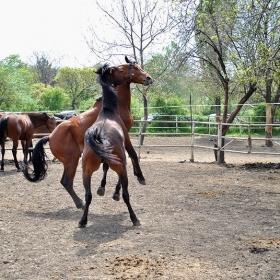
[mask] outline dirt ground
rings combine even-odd
[[[280,174],[279,155],[225,153],[226,165],[215,164],[213,151],[209,149],[194,148],[194,162],[190,162],[190,147],[170,147],[176,144],[186,144],[189,140],[181,138],[158,138],[154,137],[145,139],[145,145],[141,150],[141,167],[147,183],[145,186],[139,184],[133,175],[130,161],[128,158],[129,187],[131,203],[134,210],[141,223],[140,227],[134,227],[130,221],[127,209],[123,201],[116,202],[111,198],[117,178],[112,171],[108,171],[107,188],[104,197],[95,196],[102,174],[101,169],[93,175],[92,182],[93,198],[90,210],[87,228],[78,228],[78,223],[82,215],[81,210],[76,209],[70,197],[59,183],[63,169],[61,163],[51,161],[52,157],[49,153],[49,168],[47,177],[39,183],[30,183],[23,176],[21,172],[17,172],[11,160],[11,151],[6,151],[5,172],[0,172],[0,235],[1,239],[0,256],[0,279],[43,279],[169,279],[173,280],[190,279],[196,280],[241,279],[280,279]],[[80,196],[84,198],[80,165],[75,180],[75,189]],[[277,152],[278,146],[271,148],[263,147],[264,142],[258,142],[253,145],[253,151]],[[195,144],[213,147],[214,139],[198,139]],[[246,152],[246,141],[236,141],[229,148],[238,148]],[[168,147],[154,147],[158,144],[171,145]],[[22,159],[21,151],[18,158]]]

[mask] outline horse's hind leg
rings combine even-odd
[[[122,187],[122,195],[123,199],[127,206],[128,210],[130,214],[130,218],[134,226],[139,226],[140,224],[140,222],[136,216],[131,206],[129,197],[128,188],[128,181],[127,174],[124,173],[124,174],[120,176],[120,179]]]
[[[17,151],[18,143],[17,141],[13,143],[12,152],[14,160],[15,165],[17,169],[17,171],[21,171],[21,167],[20,169],[19,164],[17,158]]]
[[[2,158],[1,163],[1,170],[0,171],[4,171],[4,161],[5,149],[4,144],[2,144],[1,149]]]
[[[79,227],[85,227],[87,223],[88,217],[88,213],[89,207],[91,203],[92,199],[91,186],[91,176],[85,175],[83,173],[83,182],[85,190],[85,200],[86,202],[84,210],[83,215],[79,223]]]
[[[74,178],[76,171],[77,165],[75,166],[74,167],[73,162],[71,166],[69,164],[68,166],[64,165],[64,171],[60,182],[69,194],[73,200],[75,204],[78,209],[84,209],[85,205],[85,204],[82,199],[79,198],[75,192],[73,188],[73,184]]]

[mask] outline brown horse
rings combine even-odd
[[[84,147],[84,136],[86,131],[95,121],[102,107],[102,101],[100,98],[91,108],[80,114],[60,124],[50,135],[39,140],[36,145],[33,152],[33,161],[34,171],[32,175],[28,173],[27,167],[24,170],[24,175],[29,181],[36,182],[45,178],[47,169],[44,151],[44,145],[49,142],[50,149],[53,154],[64,166],[64,171],[60,182],[71,196],[77,208],[84,208],[84,202],[78,197],[73,188],[73,183],[78,163]],[[137,63],[129,61],[125,56],[126,63],[120,66],[103,68],[110,74],[110,84],[116,86],[118,98],[118,111],[128,129],[131,128],[133,121],[130,110],[130,100],[131,96],[130,87],[130,83],[136,83],[146,85],[152,84],[152,79],[149,74],[144,71]],[[127,145],[126,149],[132,161],[135,175],[140,183],[145,184],[145,180],[139,165],[138,158],[133,146]],[[101,184],[104,188],[106,180],[102,180]]]
[[[128,189],[128,180],[126,166],[125,142],[130,141],[127,130],[117,111],[118,106],[117,95],[112,87],[107,84],[106,73],[102,68],[97,72],[99,75],[99,81],[103,90],[103,105],[95,123],[86,131],[84,142],[84,147],[82,160],[83,178],[83,183],[85,190],[85,201],[86,203],[83,215],[79,223],[79,227],[85,227],[87,223],[89,207],[92,201],[91,184],[91,179],[92,175],[99,167],[102,162],[106,162],[118,175],[122,191],[123,199],[127,206],[133,226],[141,225],[133,210],[130,203]]]
[[[32,138],[35,139],[36,137],[36,139],[40,138],[39,139],[45,136],[48,134],[54,130],[53,128],[52,131],[50,131],[47,126],[48,125],[42,125],[36,128],[35,129]],[[29,161],[31,161],[33,153],[33,142],[31,142],[29,149]],[[54,118],[56,122],[56,126],[57,126],[64,121],[60,118],[55,116],[52,118]]]
[[[21,171],[17,158],[17,153],[18,141],[21,140],[24,156],[24,163],[27,163],[27,159],[29,148],[27,148],[31,145],[34,131],[38,127],[44,125],[48,128],[49,132],[52,132],[56,126],[56,122],[54,118],[49,115],[45,113],[23,113],[19,114],[11,113],[7,113],[2,116],[0,120],[0,143],[2,147],[1,152],[2,153],[1,170],[0,171],[4,171],[5,142],[7,137],[11,138],[13,142],[12,152],[14,160],[15,165],[18,171]]]

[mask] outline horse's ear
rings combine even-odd
[[[125,56],[125,60],[127,63],[131,63],[131,61],[127,58],[129,57]]]

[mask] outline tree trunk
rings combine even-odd
[[[270,105],[272,98],[271,99],[272,91],[272,84],[273,80],[272,79],[268,79],[266,82],[266,97],[265,95],[266,103],[266,121],[265,134],[266,138],[271,138],[272,138],[272,131],[273,127],[270,125],[268,124],[272,124],[272,118],[271,103]],[[272,141],[267,139],[266,139],[265,144],[268,147],[272,147],[273,145]],[[267,75],[269,75],[268,73]]]
[[[220,151],[218,154],[217,161],[220,165],[221,164],[225,163],[225,153],[224,151]],[[222,138],[221,141],[221,146],[222,148],[225,144],[225,138]]]
[[[221,110],[221,101],[220,97],[216,97],[215,100],[215,106],[216,120],[214,121],[219,122],[220,122]]]
[[[143,97],[144,113],[144,118],[145,122],[143,122],[141,130],[140,143],[140,145],[143,145],[144,141],[144,137],[146,132],[147,125],[148,113],[148,102],[147,97],[145,92],[142,93]]]
[[[265,137],[268,138],[272,138],[272,134],[273,126],[269,124],[273,124],[273,120],[272,115],[271,105],[270,103],[266,103],[266,124],[267,124],[265,128]],[[267,147],[271,147],[273,146],[273,142],[271,140],[267,139],[266,138],[265,144]]]
[[[275,103],[273,107],[272,112],[273,123],[275,123],[275,119],[277,111],[279,101],[280,97],[280,85],[278,85],[276,93],[274,100],[274,104]]]
[[[227,117],[229,97],[229,81],[230,80],[226,79],[224,81],[224,109],[222,118],[222,122],[225,123],[227,122]],[[223,136],[225,136],[228,129],[228,127],[227,125],[223,125],[222,128],[222,133],[221,146],[218,148],[222,148],[224,146],[225,140]],[[225,153],[223,150],[220,150],[219,154],[218,152],[218,163],[220,164],[224,164],[225,162]]]
[[[227,121],[227,123],[232,123],[234,119],[245,103],[251,96],[256,90],[256,83],[252,84],[250,84],[248,89],[243,97],[242,97],[234,111],[231,114]],[[225,163],[225,158],[224,151],[220,151],[218,154],[218,163]],[[228,125],[224,125],[222,128],[222,137],[226,136],[227,130],[228,132],[229,127]],[[221,147],[219,147],[219,148],[223,147],[225,143],[225,139],[223,137],[221,140]],[[224,112],[223,116],[223,120],[226,119],[226,113]],[[226,105],[228,104],[226,103],[225,103]]]

